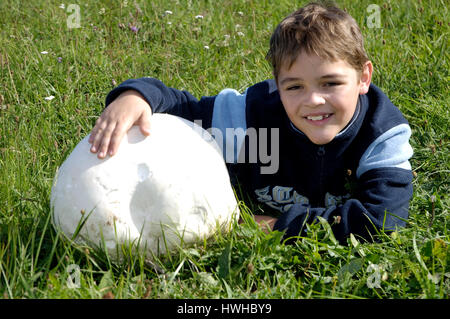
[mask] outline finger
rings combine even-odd
[[[88,143],[91,144],[92,144],[95,139],[95,137],[97,133],[98,132],[94,129],[96,128],[94,127],[91,132],[88,139]],[[91,145],[91,151],[93,150]]]
[[[106,124],[101,124],[101,126],[95,126],[93,130],[89,139],[93,142],[90,143],[92,144],[91,147],[90,151],[93,153],[97,153],[98,149],[99,149],[100,143],[103,137],[104,130],[105,130],[103,126]]]
[[[150,134],[150,123],[149,121],[145,121],[143,122],[139,125],[141,133],[146,136],[149,136]]]
[[[106,157],[109,147],[111,136],[116,126],[116,123],[111,123],[104,131],[100,144],[98,153],[97,157],[101,159]]]
[[[109,144],[108,154],[111,156],[115,155],[119,147],[124,135],[125,135],[128,129],[128,126],[123,124],[117,124],[111,136],[111,138]]]
[[[92,129],[88,139],[88,143],[92,144],[94,141],[98,133],[98,128],[96,124]]]
[[[99,132],[99,128],[102,127],[104,127],[103,122],[103,117],[101,116],[99,117],[98,117],[92,130],[90,135],[88,139],[88,141],[91,145],[94,141],[96,136]]]
[[[139,119],[137,124],[139,125],[141,133],[146,136],[150,135],[150,113],[148,112],[144,112]]]
[[[93,153],[97,153],[103,137],[107,123],[106,125],[106,122],[99,123],[101,124],[95,126],[92,133],[90,138],[92,142],[90,143],[92,144],[90,150]]]

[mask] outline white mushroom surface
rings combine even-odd
[[[151,121],[151,132],[149,137],[143,136],[137,126],[132,127],[122,141],[118,151],[114,156],[101,159],[89,151],[88,135],[81,141],[58,169],[51,192],[52,221],[55,227],[71,239],[81,220],[86,219],[74,241],[80,243],[95,246],[104,246],[112,258],[119,259],[117,247],[131,243],[150,257],[172,251],[181,246],[190,245],[210,237],[217,231],[227,231],[239,215],[238,205],[231,184],[227,169],[219,147],[209,133],[196,124],[181,118],[166,114],[153,114]]]

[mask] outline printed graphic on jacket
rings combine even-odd
[[[256,189],[255,193],[257,196],[257,200],[283,213],[288,211],[293,205],[297,203],[302,204],[309,205],[309,199],[302,195],[297,193],[292,187],[278,186],[270,187],[272,186],[267,186],[260,189]],[[331,194],[327,192],[324,200],[326,208],[342,204],[345,200],[350,198],[352,196],[348,194],[341,196],[336,196]]]

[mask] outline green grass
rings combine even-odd
[[[252,84],[271,76],[271,70],[264,58],[272,30],[282,18],[305,2],[236,0],[230,1],[142,1],[119,1],[80,1],[81,28],[69,29],[65,21],[71,13],[59,7],[61,1],[23,1],[5,0],[0,3],[0,176],[0,298],[99,298],[110,292],[118,298],[448,298],[450,287],[449,233],[449,106],[448,42],[449,30],[447,2],[385,1],[338,1],[360,24],[366,39],[366,48],[375,66],[374,83],[381,87],[406,116],[413,130],[411,143],[416,153],[411,161],[415,175],[414,192],[407,227],[389,236],[380,232],[381,241],[371,244],[350,240],[346,247],[336,243],[327,224],[314,225],[306,238],[300,238],[295,245],[282,245],[278,231],[266,235],[251,220],[250,215],[261,211],[249,203],[241,205],[245,222],[229,234],[162,258],[152,265],[138,256],[131,256],[122,263],[113,263],[103,254],[88,248],[76,249],[57,235],[50,222],[50,190],[56,170],[79,141],[88,134],[104,106],[104,98],[114,85],[129,78],[153,75],[172,87],[190,90],[195,96],[212,95],[226,87],[242,90]],[[367,28],[368,4],[378,3],[381,9],[381,28]],[[79,288],[69,288],[68,281],[79,270]],[[140,28],[136,34],[129,29],[129,23]],[[56,97],[50,101],[43,99],[51,95]],[[165,10],[171,10],[173,14],[164,15]]]

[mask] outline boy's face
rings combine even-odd
[[[367,62],[361,74],[346,62],[342,60],[333,62],[323,59],[316,55],[309,55],[303,52],[297,58],[290,69],[281,67],[278,77],[277,83],[281,99],[290,121],[314,143],[320,145],[329,143],[350,121],[355,111],[359,94],[367,93],[370,83],[372,71],[371,63]]]

